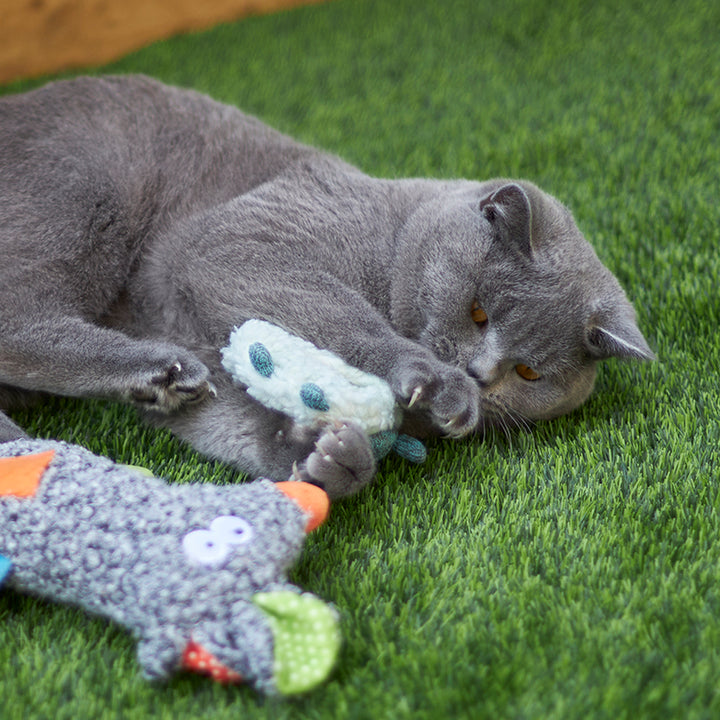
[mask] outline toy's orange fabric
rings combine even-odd
[[[55,450],[50,450],[41,453],[7,458],[0,458],[0,496],[30,497],[35,495],[41,479],[51,462],[55,454]]]
[[[320,488],[307,482],[289,481],[275,483],[276,487],[300,506],[302,510],[310,516],[305,530],[308,533],[320,526],[326,520],[329,513],[330,503],[328,495]]]

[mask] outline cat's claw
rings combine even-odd
[[[462,422],[461,418],[457,418],[442,424],[440,428],[445,436],[453,438],[460,438],[465,436],[473,430],[475,426],[473,425],[469,426],[468,424]]]
[[[184,405],[196,403],[217,396],[217,390],[209,380],[209,371],[203,363],[188,354],[186,358],[168,363],[163,370],[151,372],[146,381],[138,384],[129,391],[129,399],[144,409],[169,414]]]
[[[418,385],[414,390],[410,399],[407,405],[408,409],[412,408],[421,396],[422,394],[422,388]]]

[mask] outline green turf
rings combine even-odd
[[[139,678],[132,639],[121,629],[83,613],[5,592],[0,597],[0,714],[4,718],[456,718],[720,718],[720,495],[718,491],[718,369],[720,189],[720,4],[707,2],[557,1],[339,1],[246,21],[154,45],[102,70],[148,73],[172,83],[196,87],[242,107],[301,139],[333,150],[375,175],[485,178],[496,175],[527,176],[571,205],[581,228],[623,283],[638,309],[640,324],[661,360],[649,366],[606,363],[591,401],[571,416],[513,436],[432,444],[425,466],[386,461],[375,485],[355,499],[337,505],[328,524],[310,538],[292,580],[338,606],[345,640],[337,670],[327,685],[303,699],[268,703],[247,689],[222,688],[198,677],[179,677],[162,687]],[[38,435],[66,438],[125,462],[141,463],[177,482],[197,477],[226,483],[237,476],[225,467],[201,459],[167,435],[140,427],[132,410],[108,404],[58,400],[35,412],[15,415]]]

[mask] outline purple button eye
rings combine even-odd
[[[231,545],[240,545],[248,543],[253,537],[252,525],[244,519],[236,516],[227,516],[220,516],[213,520],[210,526],[210,531],[216,534],[219,540]]]
[[[184,536],[182,544],[184,552],[190,560],[199,564],[213,566],[222,563],[230,552],[230,547],[228,543],[219,539],[215,533],[209,530],[197,530],[191,532]]]

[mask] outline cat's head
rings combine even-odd
[[[563,205],[530,183],[500,180],[479,184],[450,184],[441,195],[421,204],[407,223],[400,239],[399,272],[392,290],[392,320],[398,331],[430,348],[441,359],[462,368],[477,380],[481,390],[484,423],[548,419],[571,411],[587,399],[593,388],[597,361],[610,357],[652,359],[653,354],[637,326],[634,311],[614,275],[602,264]]]

